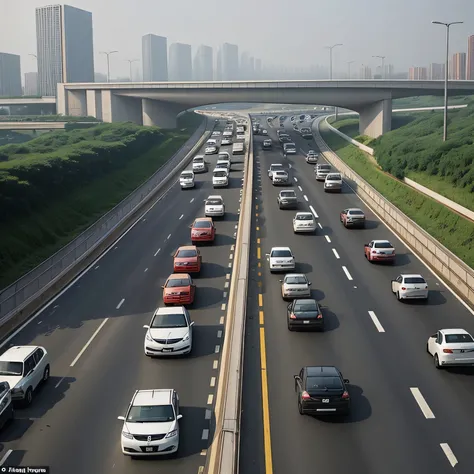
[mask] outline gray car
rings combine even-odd
[[[291,190],[281,190],[277,198],[277,202],[279,206],[279,209],[297,209],[298,207],[298,200],[295,191]]]
[[[287,185],[289,182],[289,174],[285,171],[281,170],[283,171],[274,171],[272,177],[272,183],[274,186],[279,185]]]

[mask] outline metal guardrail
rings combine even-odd
[[[206,119],[203,123],[177,152],[164,164],[143,184],[68,244],[28,273],[0,292],[0,327],[9,316],[13,312],[23,304],[38,294],[49,284],[84,255],[115,228],[133,210],[140,204],[181,161],[193,148],[207,129],[214,129],[214,123]]]

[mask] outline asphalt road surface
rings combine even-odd
[[[16,419],[0,433],[0,445],[4,466],[28,465],[49,466],[52,474],[163,473],[197,474],[200,466],[204,466],[206,450],[213,437],[213,407],[218,375],[228,289],[233,260],[234,238],[238,221],[239,193],[242,183],[243,156],[237,158],[232,168],[229,188],[212,189],[212,170],[218,155],[207,157],[211,164],[207,173],[196,175],[197,187],[190,190],[181,190],[178,183],[89,271],[66,291],[52,304],[4,346],[29,344],[45,346],[51,357],[51,379],[38,391],[31,407],[16,410]],[[211,194],[223,195],[227,213],[223,220],[216,220],[217,234],[213,246],[202,246],[203,268],[200,275],[196,277],[196,300],[190,312],[194,322],[194,347],[191,356],[167,360],[152,359],[145,356],[143,350],[145,331],[142,326],[149,323],[153,311],[162,304],[162,285],[169,274],[173,272],[172,256],[177,247],[190,243],[190,226],[194,218],[204,216],[204,200]],[[176,459],[147,459],[133,460],[121,453],[120,442],[122,424],[116,417],[124,414],[136,389],[173,388],[178,391],[183,419],[181,423],[180,451]],[[217,128],[223,130],[222,122]]]
[[[240,473],[286,474],[290,473],[415,474],[474,473],[474,461],[470,445],[474,416],[474,371],[467,369],[436,370],[432,359],[425,350],[428,337],[439,329],[461,327],[474,334],[474,315],[388,230],[345,184],[342,194],[325,194],[322,183],[314,179],[313,167],[305,162],[303,152],[316,148],[314,141],[305,140],[294,132],[288,119],[284,124],[297,145],[298,154],[284,159],[274,129],[264,124],[274,142],[273,151],[263,151],[260,144],[264,137],[254,137],[255,164],[252,269],[245,343],[244,382],[240,462]],[[265,256],[273,246],[289,246],[297,258],[297,271],[306,273],[312,283],[312,296],[322,304],[328,330],[322,333],[289,332],[286,323],[286,304],[281,297],[279,275],[270,275]],[[352,414],[347,420],[301,416],[298,412],[293,376],[305,365],[336,365],[350,381],[349,388],[352,400]],[[315,210],[319,226],[315,235],[294,235],[291,221],[296,211],[278,209],[276,199],[280,189],[272,186],[266,172],[272,162],[290,165],[291,186],[300,198],[299,210]],[[428,302],[399,303],[391,292],[391,281],[400,273],[421,273],[427,280],[431,291]],[[373,239],[388,239],[397,247],[396,263],[392,266],[367,263],[363,253],[363,245]],[[344,228],[338,219],[340,211],[349,207],[359,207],[367,214],[367,228],[362,230]]]

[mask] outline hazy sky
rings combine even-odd
[[[128,64],[125,59],[141,58],[141,35],[152,33],[168,37],[169,44],[176,41],[192,44],[194,50],[201,43],[216,47],[224,42],[239,44],[239,52],[247,51],[267,64],[305,67],[314,64],[328,65],[328,53],[324,46],[341,42],[345,46],[334,49],[334,69],[346,72],[346,62],[354,60],[353,71],[363,63],[374,67],[380,63],[371,55],[383,55],[387,57],[386,62],[394,64],[397,71],[404,71],[411,66],[444,61],[445,27],[431,25],[431,20],[466,22],[452,28],[450,53],[467,50],[467,35],[474,34],[474,0],[309,0],[260,2],[255,0],[160,0],[70,0],[67,4],[93,12],[95,63],[95,72],[105,72],[105,57],[98,53],[102,50],[119,50],[111,63],[111,75],[128,75]],[[36,60],[27,53],[36,53],[35,26],[35,7],[49,4],[39,0],[0,0],[0,51],[18,54],[22,56],[22,72],[36,71]]]

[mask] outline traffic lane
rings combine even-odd
[[[278,210],[275,203],[277,193],[266,180],[262,179],[263,206],[259,215],[261,227],[262,255],[273,246],[289,245],[295,253],[297,260],[297,271],[304,271],[313,283],[313,296],[325,306],[324,312],[328,323],[328,331],[321,334],[289,333],[285,323],[287,303],[282,301],[278,276],[269,274],[264,261],[263,305],[265,314],[266,340],[270,401],[271,427],[275,474],[294,467],[297,458],[297,472],[311,469],[316,463],[329,472],[340,472],[351,458],[351,465],[361,466],[360,472],[412,472],[442,471],[436,469],[443,453],[437,453],[438,445],[432,434],[426,432],[406,390],[400,386],[396,377],[386,379],[386,362],[392,355],[382,355],[383,342],[365,317],[365,300],[342,274],[334,271],[333,257],[320,236],[294,235],[291,229],[293,213]],[[352,383],[350,387],[354,411],[349,423],[333,423],[300,417],[297,411],[293,377],[303,365],[335,364]],[[326,462],[318,457],[323,452],[335,453]],[[313,439],[317,439],[322,452],[315,452]],[[286,452],[295,453],[290,461]],[[390,467],[386,466],[387,459],[393,460]],[[342,294],[350,295],[350,299],[341,298]],[[400,460],[400,451],[405,454]],[[341,459],[339,464],[334,458]]]
[[[218,377],[213,363],[219,356],[220,350],[216,348],[221,343],[223,326],[219,323],[224,311],[216,299],[217,293],[222,301],[225,282],[231,280],[223,274],[211,280],[216,267],[228,266],[230,251],[229,245],[220,245],[224,236],[229,242],[234,229],[234,222],[224,220],[219,227],[215,247],[202,247],[204,279],[195,278],[197,299],[191,314],[196,323],[194,332],[195,346],[191,358],[184,358],[171,361],[156,361],[155,365],[141,370],[142,378],[133,383],[134,377],[129,374],[146,364],[143,352],[144,324],[148,324],[154,307],[162,304],[156,289],[158,280],[165,278],[169,272],[165,267],[171,267],[172,259],[169,254],[167,265],[163,263],[150,271],[147,280],[141,284],[142,291],[136,293],[134,300],[120,308],[119,317],[111,321],[99,335],[72,372],[75,383],[65,402],[71,399],[73,403],[65,410],[74,412],[75,397],[82,401],[82,406],[87,406],[87,391],[91,391],[91,397],[100,393],[117,395],[119,400],[125,400],[117,414],[122,414],[135,389],[169,386],[187,394],[188,399],[181,397],[183,406],[197,407],[198,402],[206,409],[212,377]],[[41,425],[57,426],[56,417],[64,422],[57,432],[50,429],[48,439],[64,454],[59,458],[57,452],[40,445],[29,446],[39,434],[34,424],[30,427],[18,446],[6,446],[6,449],[14,449],[20,454],[24,445],[29,448],[21,464],[52,465],[57,462],[58,472],[64,472],[74,467],[66,463],[72,452],[61,449],[62,443],[54,443],[55,438],[63,436],[64,424],[75,427],[76,431],[84,433],[91,428],[91,422],[82,411],[79,420],[69,420],[63,412],[56,409],[48,412],[41,420]],[[99,449],[96,459],[104,459],[104,438],[111,438],[109,419],[115,419],[117,412],[111,416],[108,409],[103,415],[94,415],[92,424],[97,436],[82,441],[81,450],[91,453],[90,464],[77,464],[77,472],[108,472],[100,465],[96,466],[95,449]],[[184,448],[183,457],[187,458],[193,446],[201,447],[202,431],[199,437],[188,435],[190,447]],[[114,386],[114,379],[129,379],[126,392],[122,397],[123,390]],[[177,239],[185,244],[189,238],[189,230],[184,225]],[[108,364],[111,368],[104,368],[110,375],[110,379],[100,379],[101,367]],[[112,437],[113,443],[108,451],[112,453],[119,444],[119,430],[116,437]],[[97,370],[100,382],[87,382],[91,377],[91,370]],[[237,210],[238,200],[234,199],[227,204],[231,213]],[[188,426],[196,430],[195,413],[200,410],[189,409],[193,421]],[[107,436],[100,430],[95,425],[108,426]],[[77,439],[69,439],[65,444],[77,447]],[[119,461],[115,460],[116,468],[121,464],[123,456],[119,450]],[[37,414],[33,407],[28,415],[34,418]],[[131,357],[120,362],[123,352]],[[146,374],[153,369],[156,373],[156,378]],[[108,399],[108,404],[116,406],[117,402]],[[229,190],[237,197],[238,189]],[[192,462],[192,469],[199,467],[194,465],[200,458]],[[120,339],[129,335],[130,341]],[[161,270],[161,276],[153,273]],[[211,272],[207,269],[210,260]],[[224,232],[224,224],[229,232]],[[126,347],[132,350],[122,351]],[[11,438],[19,436],[14,433]]]

